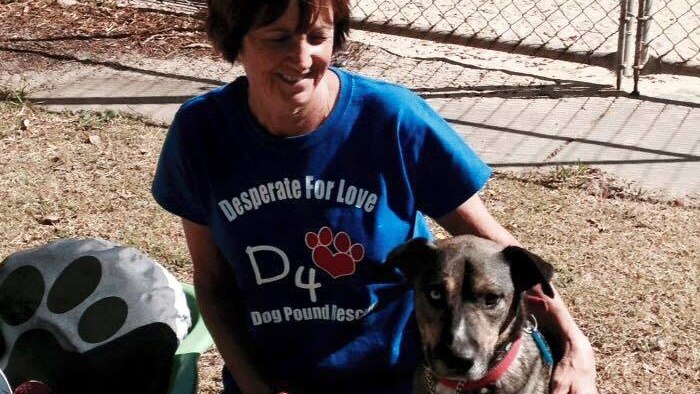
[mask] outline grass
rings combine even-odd
[[[23,79],[18,87],[10,88],[0,86],[0,100],[8,104],[16,106],[24,106],[27,101],[27,97],[29,93],[29,85],[27,81]]]
[[[84,130],[98,130],[103,128],[115,120],[119,119],[121,116],[117,111],[109,109],[101,112],[87,111],[81,111],[77,112],[78,120],[78,128]]]
[[[556,266],[555,283],[596,350],[600,390],[604,393],[686,393],[699,391],[700,354],[697,350],[700,328],[698,305],[698,255],[700,251],[700,223],[696,206],[663,202],[629,189],[594,169],[580,166],[561,168],[545,174],[497,174],[482,195],[492,213],[526,245]],[[190,282],[191,268],[178,220],[161,210],[150,198],[149,189],[158,155],[166,130],[116,113],[49,113],[10,99],[0,103],[0,240],[0,259],[16,251],[63,237],[100,237],[135,246],[161,262],[181,280]],[[218,393],[221,358],[212,350],[200,361],[201,393]],[[28,120],[30,127],[21,127],[23,120]]]

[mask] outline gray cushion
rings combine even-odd
[[[142,377],[138,392],[159,392],[167,381],[172,356],[177,346],[187,333],[190,323],[189,311],[183,291],[176,279],[162,266],[135,249],[98,239],[67,239],[12,254],[0,266],[0,367],[5,371],[12,387],[29,379],[42,380],[58,391],[89,392],[90,381],[112,384],[113,393],[127,388],[119,385],[125,374]],[[71,377],[74,373],[80,375],[81,382]]]

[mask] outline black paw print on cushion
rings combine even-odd
[[[181,289],[173,277],[159,265],[133,249],[123,247],[101,240],[64,240],[28,251],[12,254],[0,267],[0,364],[13,387],[29,380],[40,380],[59,393],[85,393],[89,392],[120,393],[163,393],[167,387],[173,355],[189,324],[186,303]]]

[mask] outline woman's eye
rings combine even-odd
[[[437,301],[442,299],[443,296],[441,291],[437,290],[438,289],[434,289],[430,291],[429,294],[430,299]]]
[[[318,44],[322,43],[328,39],[329,38],[325,35],[313,35],[309,37],[309,42],[316,44]]]
[[[484,295],[484,301],[485,305],[491,307],[496,306],[499,302],[501,298],[499,295],[493,293],[489,293]]]

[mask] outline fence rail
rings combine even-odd
[[[665,73],[700,76],[700,1],[693,0],[372,0],[353,0],[352,5],[352,28],[443,42],[596,65],[617,71],[619,88],[622,75],[635,77],[635,91],[641,74]],[[204,9],[206,0],[130,0],[157,4],[189,12]]]

